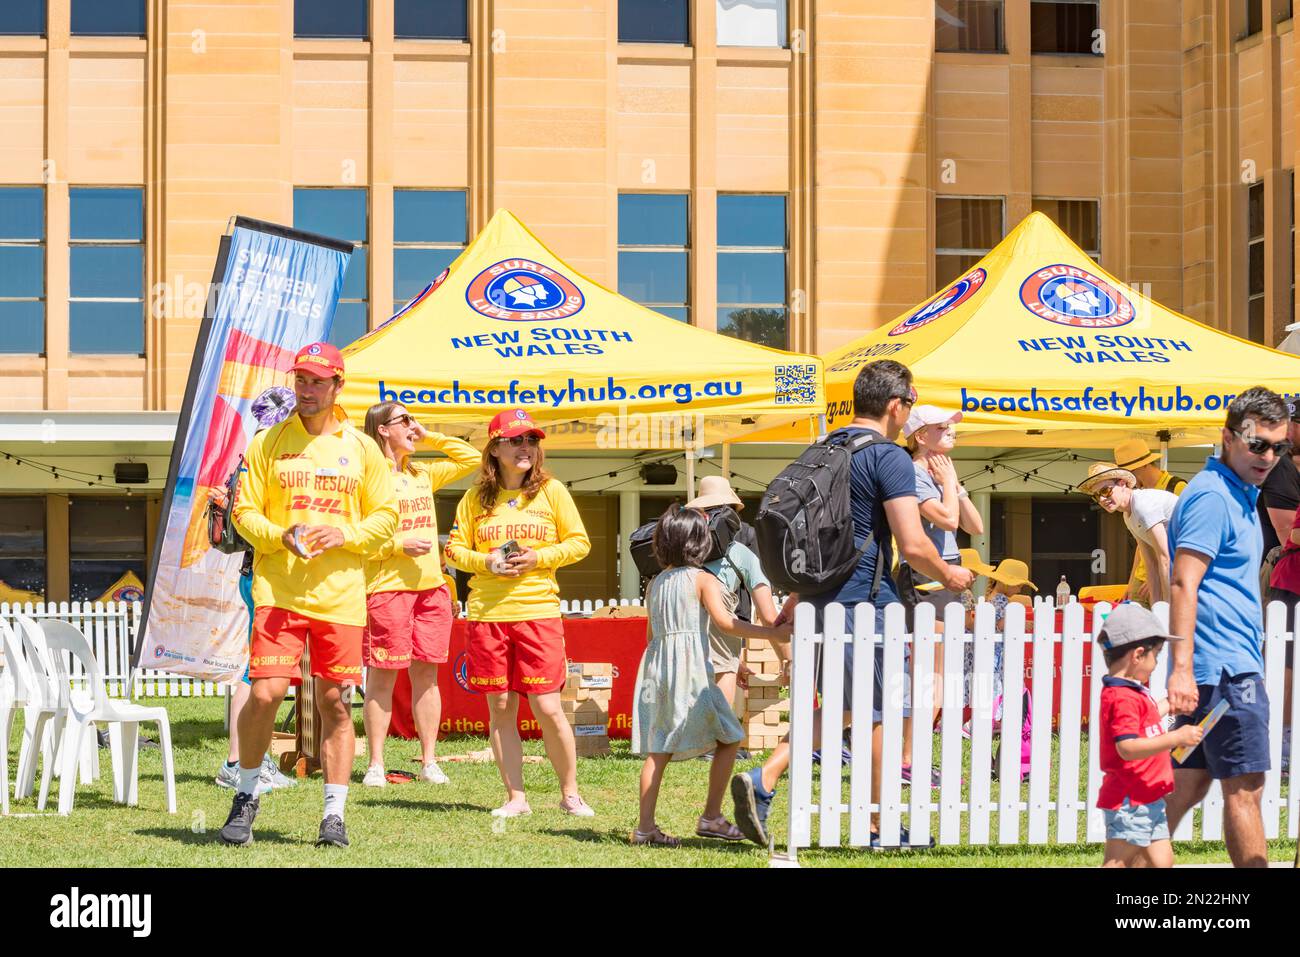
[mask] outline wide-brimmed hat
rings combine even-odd
[[[1026,586],[1037,592],[1038,588],[1028,578],[1028,567],[1023,561],[1015,559],[1003,559],[995,569],[985,573],[988,578],[1006,585],[1021,586]]]
[[[1139,438],[1135,438],[1122,441],[1114,449],[1116,467],[1130,470],[1138,468],[1151,463],[1159,458],[1159,454],[1151,451],[1146,442]]]
[[[977,549],[971,548],[959,549],[961,567],[974,571],[978,574],[987,576],[994,571],[994,567],[983,562]]]
[[[1079,484],[1078,489],[1081,493],[1088,495],[1094,495],[1097,486],[1106,481],[1120,481],[1126,484],[1131,488],[1137,488],[1137,479],[1133,472],[1127,469],[1108,462],[1095,462],[1089,465],[1087,477]]]
[[[710,475],[702,478],[699,482],[699,495],[685,503],[685,508],[696,508],[706,510],[714,507],[728,505],[738,508],[742,508],[743,504],[730,485],[728,479],[720,475],[716,476]]]

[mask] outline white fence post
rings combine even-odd
[[[995,611],[991,603],[977,604],[975,615],[974,655],[970,697],[971,717],[971,780],[969,826],[969,843],[979,845],[988,845],[990,830],[991,794],[992,713],[994,684],[992,679],[995,643],[1001,638],[994,631]]]
[[[854,615],[854,658],[851,712],[858,719],[853,721],[850,739],[852,758],[850,780],[850,844],[855,847],[870,846],[871,830],[874,743],[871,719],[876,705],[874,679],[874,665],[878,638],[872,606],[859,604],[859,609],[869,610]]]
[[[842,796],[841,763],[841,740],[843,728],[843,705],[845,658],[845,611],[842,605],[832,604],[825,610],[822,640],[822,690],[820,714],[820,740],[821,768],[819,798],[819,832],[818,841],[821,846],[839,846]],[[870,612],[870,607],[859,605],[857,610]]]
[[[791,738],[792,746],[788,846],[792,849],[809,846],[811,842],[812,790],[812,738],[813,704],[816,680],[817,635],[814,608],[805,602],[796,607],[792,647],[791,690]]]
[[[1074,844],[1078,837],[1078,811],[1080,807],[1079,782],[1079,761],[1080,757],[1082,673],[1085,648],[1088,638],[1083,628],[1083,608],[1078,602],[1067,604],[1063,612],[1062,635],[1060,719],[1058,729],[1059,751],[1059,766],[1056,829],[1057,843]]]

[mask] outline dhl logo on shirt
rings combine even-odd
[[[289,506],[290,511],[309,511],[328,514],[345,515],[351,515],[351,509],[343,507],[343,498],[316,498],[306,495],[294,495]]]
[[[431,516],[423,514],[401,519],[398,529],[399,532],[406,532],[421,529],[430,529],[434,527],[434,523]]]

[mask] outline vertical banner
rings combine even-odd
[[[226,555],[210,546],[207,523],[209,489],[225,484],[258,426],[252,412],[255,400],[271,389],[283,386],[296,349],[327,337],[353,245],[238,216],[232,235],[223,237],[208,306],[200,332],[173,447],[160,524],[145,595],[143,616],[132,657],[133,667],[155,668],[216,681],[232,681],[243,673],[247,658],[248,616],[237,586],[243,554]]]

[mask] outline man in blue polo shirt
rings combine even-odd
[[[1263,538],[1256,509],[1259,487],[1279,460],[1289,453],[1287,408],[1279,395],[1258,386],[1238,395],[1229,406],[1220,457],[1210,457],[1204,470],[1189,482],[1169,522],[1169,540],[1174,552],[1170,632],[1183,640],[1171,643],[1172,666],[1167,686],[1171,713],[1180,715],[1174,727],[1199,721],[1223,699],[1230,703],[1227,711],[1202,742],[1175,771],[1175,789],[1166,802],[1171,834],[1187,811],[1206,796],[1212,779],[1222,782],[1225,843],[1234,867],[1268,867],[1261,808],[1265,773],[1269,768],[1269,704],[1263,681],[1262,614],[1258,575]]]

